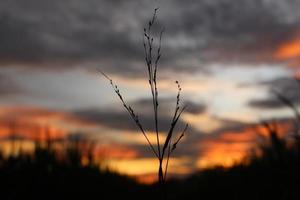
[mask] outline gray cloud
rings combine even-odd
[[[84,110],[74,111],[75,115],[84,120],[90,121],[94,122],[99,123],[108,127],[129,130],[137,130],[137,128],[130,118],[129,114],[125,110],[120,111],[112,109],[108,110],[88,109]],[[150,99],[143,99],[130,103],[134,109],[140,120],[145,130],[155,131],[154,127],[153,112],[152,103]],[[160,130],[166,132],[169,130],[171,121],[175,106],[176,100],[172,101],[172,99],[161,99],[159,102],[159,126]],[[186,112],[190,113],[197,114],[205,112],[205,105],[189,102],[184,103],[189,106]],[[185,126],[185,122],[179,120],[177,126],[181,130]],[[190,130],[192,132],[198,132],[191,127]]]
[[[275,95],[273,91],[277,92],[295,104],[295,105],[300,104],[300,96],[299,92],[300,90],[300,86],[299,81],[296,80],[291,78],[280,78],[260,83],[259,84],[268,86],[269,88],[269,95],[267,98],[261,99],[254,99],[249,102],[249,106],[254,107],[252,108],[267,109],[273,109],[286,107],[286,105]]]
[[[20,93],[24,92],[22,88],[14,82],[11,78],[6,76],[6,75],[0,73],[0,93],[1,97],[7,96],[20,94]]]
[[[156,3],[145,0],[114,1],[108,0],[59,0],[47,1],[29,0],[25,1],[11,0],[2,0],[0,4],[0,61],[12,62],[47,63],[57,61],[73,61],[77,62],[92,61],[100,64],[108,73],[118,73],[137,76],[144,75],[144,68],[139,66],[143,64],[143,51],[141,42],[142,36],[142,29],[157,3],[161,7],[159,15],[159,25],[166,27],[166,34],[163,43],[163,51],[164,57],[162,61],[163,68],[167,71],[173,71],[182,70],[193,73],[197,70],[203,70],[203,62],[239,60],[245,62],[271,62],[273,49],[282,42],[291,37],[299,27],[300,17],[298,10],[300,2],[291,0],[242,0],[238,1],[226,0],[213,0],[193,1],[167,0]]]
[[[258,99],[251,100],[248,105],[253,108],[262,109],[272,109],[281,108],[285,106],[284,104],[274,97],[275,98]]]
[[[197,104],[193,102],[185,102],[186,107],[187,105],[186,110],[186,112],[193,114],[201,114],[205,112],[207,108],[206,105],[202,104]]]
[[[165,116],[172,116],[174,112],[174,110],[176,103],[176,97],[172,98],[159,98],[159,114]],[[153,108],[152,99],[141,99],[131,103],[136,109],[150,116],[153,112]],[[201,103],[198,104],[190,101],[186,101],[181,103],[182,106],[187,106],[185,112],[193,114],[201,114],[205,112],[206,110],[206,105],[205,105]]]

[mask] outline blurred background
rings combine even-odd
[[[141,183],[151,183],[156,180],[157,162],[151,153],[144,138],[123,108],[108,82],[96,69],[101,69],[117,83],[126,101],[135,109],[147,131],[151,141],[156,142],[151,99],[143,50],[143,29],[147,24],[153,13],[154,8],[159,7],[157,22],[154,29],[154,34],[165,28],[162,43],[162,56],[158,74],[158,79],[160,108],[159,112],[161,139],[169,128],[176,101],[177,87],[174,82],[178,79],[182,88],[182,104],[189,106],[179,122],[178,134],[186,122],[190,125],[186,135],[172,157],[169,172],[172,177],[185,177],[200,170],[216,166],[229,167],[244,160],[246,156],[256,151],[260,139],[267,136],[270,132],[262,122],[276,121],[278,137],[289,138],[294,129],[294,111],[274,94],[273,90],[292,101],[295,109],[300,101],[298,78],[300,70],[300,0],[203,0],[199,1],[187,0],[164,0],[158,1],[138,0],[0,0],[0,148],[3,159],[26,154],[31,154],[40,148],[55,150],[61,160],[68,158],[70,162],[79,163],[86,167],[93,160],[93,165],[136,178]]]

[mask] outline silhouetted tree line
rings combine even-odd
[[[212,169],[205,170],[195,174],[182,181],[171,181],[168,185],[168,193],[169,199],[222,199],[251,200],[262,199],[295,200],[300,198],[300,147],[299,138],[296,134],[289,137],[281,137],[278,131],[276,122],[264,122],[264,126],[268,131],[268,135],[264,138],[263,142],[258,143],[258,148],[256,152],[248,155],[245,159],[245,161],[230,168],[217,167]]]
[[[102,164],[95,161],[92,155],[93,145],[87,142],[78,134],[74,134],[63,144],[64,148],[58,151],[54,148],[56,142],[50,139],[45,141],[36,141],[34,152],[29,154],[19,151],[17,155],[12,155],[7,157],[0,153],[0,195],[1,199],[79,199],[115,199],[119,198],[128,199],[153,199],[157,198],[158,184],[147,186],[139,184],[130,178],[113,172],[107,169],[98,167]],[[299,138],[296,134],[289,137],[281,137],[276,122],[264,122],[263,124],[268,131],[268,135],[258,145],[258,153],[249,155],[246,163],[242,163],[230,168],[217,167],[213,169],[198,172],[183,180],[169,180],[166,185],[166,199],[250,199],[299,199],[300,193],[299,187],[300,175],[300,145]],[[84,156],[86,161],[82,162]]]
[[[138,184],[133,180],[126,176],[115,173],[104,167],[103,168],[93,154],[95,146],[93,143],[87,141],[79,134],[71,134],[67,140],[56,141],[47,136],[44,141],[39,140],[35,141],[34,152],[27,153],[21,149],[16,147],[16,137],[9,137],[12,148],[12,154],[7,156],[1,150],[0,155],[0,199],[6,199],[10,200],[19,199],[67,199],[90,199],[94,198],[101,199],[114,199],[122,197],[129,197],[132,199],[140,199],[145,193],[146,187]],[[148,196],[144,199],[150,199],[152,193],[148,192]],[[59,150],[55,147],[58,143],[60,147]],[[148,187],[147,191],[152,191]]]

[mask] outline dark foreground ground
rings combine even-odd
[[[101,171],[94,166],[92,162],[86,166],[80,165],[80,157],[77,151],[69,151],[66,157],[61,161],[54,152],[49,149],[38,148],[32,155],[21,154],[16,157],[12,157],[8,158],[0,157],[0,199],[10,200],[27,199],[34,200],[39,199],[72,199],[76,200],[101,199],[158,199],[158,189],[157,185],[145,186],[137,183],[129,178],[104,170]],[[271,199],[286,200],[291,199],[296,200],[300,200],[300,155],[298,145],[287,148],[284,142],[278,138],[273,139],[262,150],[263,154],[259,157],[254,156],[248,159],[249,161],[248,165],[238,165],[229,169],[217,168],[200,172],[192,175],[184,180],[170,181],[165,185],[167,199],[202,199],[217,200],[224,199],[251,200],[262,199],[260,200]]]

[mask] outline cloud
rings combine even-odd
[[[258,149],[260,144],[258,142],[262,139],[268,140],[270,134],[266,128],[262,124],[258,123],[251,124],[246,124],[243,126],[238,126],[234,129],[224,130],[217,134],[212,137],[201,138],[203,139],[198,142],[198,146],[202,148],[199,149],[199,155],[197,163],[197,167],[203,168],[222,165],[221,166],[229,167],[235,164],[235,163],[243,161],[251,152]],[[276,121],[277,128],[279,136],[282,137],[288,136],[288,135],[293,128],[293,124],[291,118],[287,118]]]
[[[206,105],[202,104],[197,104],[193,102],[185,102],[186,107],[187,105],[185,112],[193,114],[201,114],[205,113],[206,109],[207,109]]]
[[[60,61],[69,61],[104,60],[101,62],[112,62],[112,65],[117,65],[120,71],[123,68],[119,66],[120,62],[113,62],[113,60],[117,54],[119,60],[125,60],[129,61],[137,56],[140,56],[140,49],[135,46],[136,42],[130,38],[129,31],[118,28],[117,17],[113,15],[118,12],[115,8],[115,3],[109,3],[112,1],[100,1],[88,0],[87,2],[75,0],[76,1],[64,1],[42,2],[33,0],[29,0],[26,4],[14,1],[3,1],[0,3],[2,12],[0,19],[1,26],[0,37],[1,46],[0,49],[0,57],[2,61],[12,61],[38,63]],[[130,25],[126,24],[125,29]],[[128,20],[125,15],[124,19]]]
[[[22,88],[17,84],[9,77],[8,77],[5,75],[0,73],[0,94],[2,97],[7,96],[16,95],[21,93],[24,92]]]
[[[73,134],[75,130],[77,135],[77,136],[83,138],[83,135],[86,135],[86,137],[90,137],[93,129],[101,127],[101,126],[80,119],[70,113],[70,112],[30,106],[24,106],[20,105],[18,106],[1,106],[0,119],[0,125],[2,129],[2,135],[10,133],[12,126],[16,127],[16,132],[25,136],[32,139],[36,139],[36,137],[45,137],[45,132],[47,131],[51,132],[51,137],[66,138],[69,134]],[[83,131],[78,133],[77,133],[79,129]]]
[[[42,1],[30,0],[23,2],[16,0],[5,0],[0,2],[0,58],[2,63],[25,63],[41,68],[58,68],[53,64],[48,66],[43,63],[72,62],[65,65],[66,69],[78,62],[93,62],[92,66],[101,65],[107,72],[121,74],[129,76],[139,76],[144,75],[144,68],[139,66],[144,64],[142,42],[142,29],[151,15],[156,3],[145,0],[114,1],[108,0],[75,0],[71,1],[65,0]],[[297,10],[300,6],[299,2],[290,0],[286,1],[276,0],[241,0],[236,2],[231,0],[177,1],[166,0],[158,2],[161,8],[159,14],[159,25],[166,27],[166,33],[163,42],[163,56],[162,63],[164,71],[172,71],[183,70],[192,74],[197,70],[203,70],[203,62],[222,62],[236,60],[243,62],[273,62],[273,50],[293,36],[299,29],[300,16]]]
[[[160,112],[161,115],[170,116],[173,114],[176,102],[176,98],[175,97],[173,98],[160,98],[158,99]],[[153,108],[152,99],[140,99],[136,101],[131,103],[137,110],[142,110],[140,111],[146,114],[150,116],[153,112]],[[206,110],[206,105],[205,105],[201,103],[196,103],[189,101],[185,101],[181,103],[179,103],[183,106],[187,106],[186,110],[185,111],[186,113],[197,114],[201,114],[205,112]]]
[[[269,87],[268,92],[268,96],[265,98],[257,99],[253,99],[249,101],[248,105],[253,108],[264,109],[273,109],[286,107],[286,105],[274,94],[274,90],[280,94],[291,101],[291,102],[295,104],[295,105],[300,103],[300,94],[299,96],[300,85],[298,81],[294,79],[290,78],[278,78],[273,80],[259,83],[260,85],[264,85]]]
[[[248,105],[253,108],[262,109],[276,109],[281,108],[285,106],[278,98],[277,100],[275,96],[274,98],[258,99],[251,100]]]
[[[91,109],[79,110],[74,112],[74,116],[75,115],[83,120],[101,124],[108,127],[120,129],[125,130],[137,130],[137,128],[130,118],[129,114],[124,110],[117,110],[112,108],[107,110]],[[151,131],[155,131],[154,126],[153,114],[152,99],[141,99],[134,102],[130,103],[138,116],[145,130]],[[170,124],[176,103],[176,99],[159,99],[159,110],[158,115],[159,125],[160,131],[166,132],[170,129]],[[196,114],[200,114],[205,112],[206,106],[202,104],[198,104],[191,102],[182,103],[188,105],[186,113]],[[180,119],[177,124],[177,127],[183,128],[185,126],[185,122]],[[189,131],[198,132],[191,127]]]
[[[234,131],[238,131],[250,125],[250,124],[234,120],[230,119],[222,118],[218,117],[214,117],[215,120],[221,122],[222,124],[222,126],[209,135],[214,136],[218,136],[222,134],[223,132]]]
[[[75,115],[86,121],[90,121],[94,123],[104,124],[107,127],[112,127],[127,130],[135,130],[136,128],[134,123],[130,121],[130,116],[125,112],[127,111],[122,112],[118,112],[104,111],[92,109],[84,109],[86,110],[75,111],[74,114]]]

